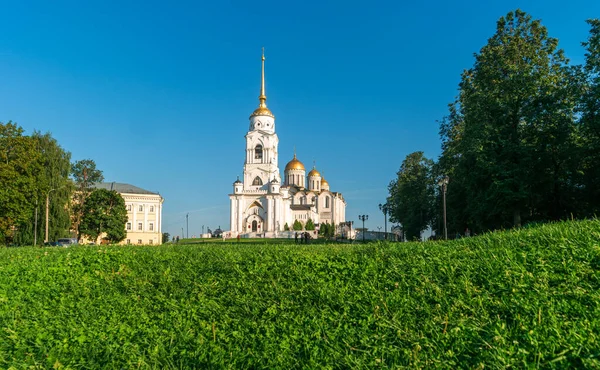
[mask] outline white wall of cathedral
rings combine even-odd
[[[321,189],[321,176],[309,176],[307,186],[309,190],[320,191]]]
[[[246,163],[259,164],[273,164],[277,165],[278,159],[278,136],[274,133],[266,133],[262,131],[252,131],[247,133],[246,138]],[[263,147],[261,152],[257,151],[257,146]]]
[[[285,184],[288,185],[295,185],[301,187],[305,187],[305,171],[303,170],[287,170],[289,171],[285,171]]]
[[[251,116],[250,119],[250,124],[249,131],[254,131],[258,130],[273,133],[275,132],[275,120],[273,117],[265,116]]]
[[[310,217],[316,224],[328,223],[336,225],[345,221],[345,209],[346,205],[341,196],[328,193],[322,193],[318,195],[319,207],[315,206],[307,210],[291,210],[291,198],[285,198],[280,195],[259,196],[237,195],[231,194],[231,232],[243,234],[282,231],[286,223],[291,230],[295,220],[299,220],[304,226]],[[312,192],[302,192],[304,196]],[[256,221],[256,228],[252,223]]]
[[[254,193],[250,191],[245,191],[241,194],[230,194],[230,222],[232,232],[243,234],[282,231],[286,223],[291,230],[294,220],[298,219],[304,225],[310,217],[315,224],[327,223],[337,225],[345,220],[345,212],[346,204],[340,194],[327,191],[316,192],[305,190],[300,190],[294,187],[282,186],[277,194],[269,193],[265,190]],[[291,210],[292,204],[305,204],[313,206],[308,210]],[[256,232],[253,228],[253,221],[256,221]],[[313,205],[313,197],[315,198]]]
[[[334,207],[333,202],[333,198],[330,192],[321,192],[318,196],[319,211],[321,222],[333,223],[333,215],[332,217]]]
[[[278,138],[276,134],[270,134],[259,131],[251,131],[246,136],[246,160],[244,166],[244,191],[268,190],[266,184],[274,178],[281,182],[278,165]]]

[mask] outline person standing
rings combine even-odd
[[[298,244],[298,233],[296,230],[295,235],[295,244]]]

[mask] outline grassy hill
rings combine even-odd
[[[600,367],[600,220],[560,223],[448,242],[352,245],[216,244],[128,247],[20,248],[0,249],[0,367],[79,368],[203,368],[207,367],[256,368],[362,368],[403,366],[453,368],[543,367],[547,368]]]

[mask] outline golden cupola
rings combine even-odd
[[[308,177],[321,177],[321,174],[315,169],[317,168],[313,168],[308,174]]]
[[[326,178],[322,178],[321,181],[321,188],[322,190],[326,190],[329,191],[329,183],[324,179]]]
[[[264,49],[263,47],[262,60],[261,88],[259,98],[259,106],[250,116],[250,118],[257,116],[266,116],[270,117],[275,118],[272,112],[267,108],[266,101],[267,97],[265,91],[265,62]]]
[[[285,171],[294,170],[298,170],[305,171],[305,168],[303,164],[296,158],[296,154],[294,154],[294,158],[289,162],[287,164],[285,168]]]

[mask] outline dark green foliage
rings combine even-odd
[[[600,19],[594,19],[588,21],[591,28],[589,39],[583,44],[586,48],[586,62],[583,68],[583,79],[581,91],[582,92],[580,105],[583,149],[583,157],[582,166],[584,175],[585,195],[587,203],[584,207],[587,210],[586,215],[596,215],[600,214]]]
[[[69,178],[71,162],[70,161],[71,154],[63,149],[53,137],[49,133],[43,134],[39,132],[34,132],[32,136],[40,152],[40,165],[43,169],[38,175],[37,182],[39,199],[42,200],[40,209],[41,213],[40,221],[38,225],[38,235],[45,235],[45,200],[48,199],[49,210],[48,235],[48,241],[55,241],[59,238],[70,236],[69,231],[71,223],[70,216],[70,204],[74,188],[73,183]]]
[[[315,230],[315,225],[313,221],[309,218],[306,223],[305,228],[305,229],[310,231]]]
[[[419,238],[422,231],[426,229],[431,223],[433,211],[434,195],[433,161],[424,157],[423,152],[415,152],[406,156],[397,175],[397,179],[393,180],[388,187],[390,194],[386,203],[391,222],[398,222],[402,224],[409,240]]]
[[[295,220],[293,224],[293,230],[298,231],[303,230],[303,226],[301,222],[299,220]]]
[[[128,218],[124,200],[116,191],[111,191],[104,189],[96,189],[87,198],[83,208],[83,216],[81,220],[80,229],[81,234],[88,236],[91,240],[95,241],[100,237],[106,238],[109,242],[114,243],[120,242],[126,237],[125,224]]]
[[[169,242],[170,238],[170,234],[167,232],[163,233],[162,234],[162,243],[166,243]]]
[[[284,227],[284,231],[289,231],[290,229],[287,223],[285,223]]]
[[[0,123],[0,181],[3,185],[0,191],[0,239],[21,245],[34,243],[36,231],[37,231],[37,242],[41,243],[45,235],[46,202],[48,198],[49,240],[55,240],[59,237],[69,236],[70,217],[69,212],[69,204],[73,188],[68,176],[70,169],[70,153],[66,152],[49,133],[43,134],[35,132],[30,136],[25,136],[21,127],[10,122],[6,124]],[[37,230],[35,227],[37,217]]]
[[[41,202],[36,186],[36,175],[41,171],[40,162],[40,153],[37,149],[34,140],[27,136],[23,136],[23,129],[10,121],[5,124],[0,121],[0,185],[0,232],[0,243],[5,244],[12,242],[16,233],[24,230],[27,224],[31,230],[35,205]]]
[[[328,223],[321,223],[319,227],[319,235],[320,235],[326,238],[331,238],[334,236],[335,232],[335,226]]]
[[[548,36],[546,28],[521,10],[508,13],[498,21],[496,32],[476,56],[475,65],[463,73],[457,99],[450,107],[450,115],[441,123],[442,153],[439,172],[450,177],[447,194],[449,229],[462,232],[467,227],[477,231],[517,226],[530,221],[564,219],[580,212],[580,190],[578,145],[579,135],[575,118],[576,96],[576,79],[572,69],[567,68],[567,60],[558,46],[558,40]]]
[[[9,368],[185,368],[545,368],[600,368],[600,279],[599,220],[555,224],[446,242],[354,245],[279,245],[245,244],[243,248],[215,244],[136,247],[9,248],[0,250],[0,327],[0,368]]]

